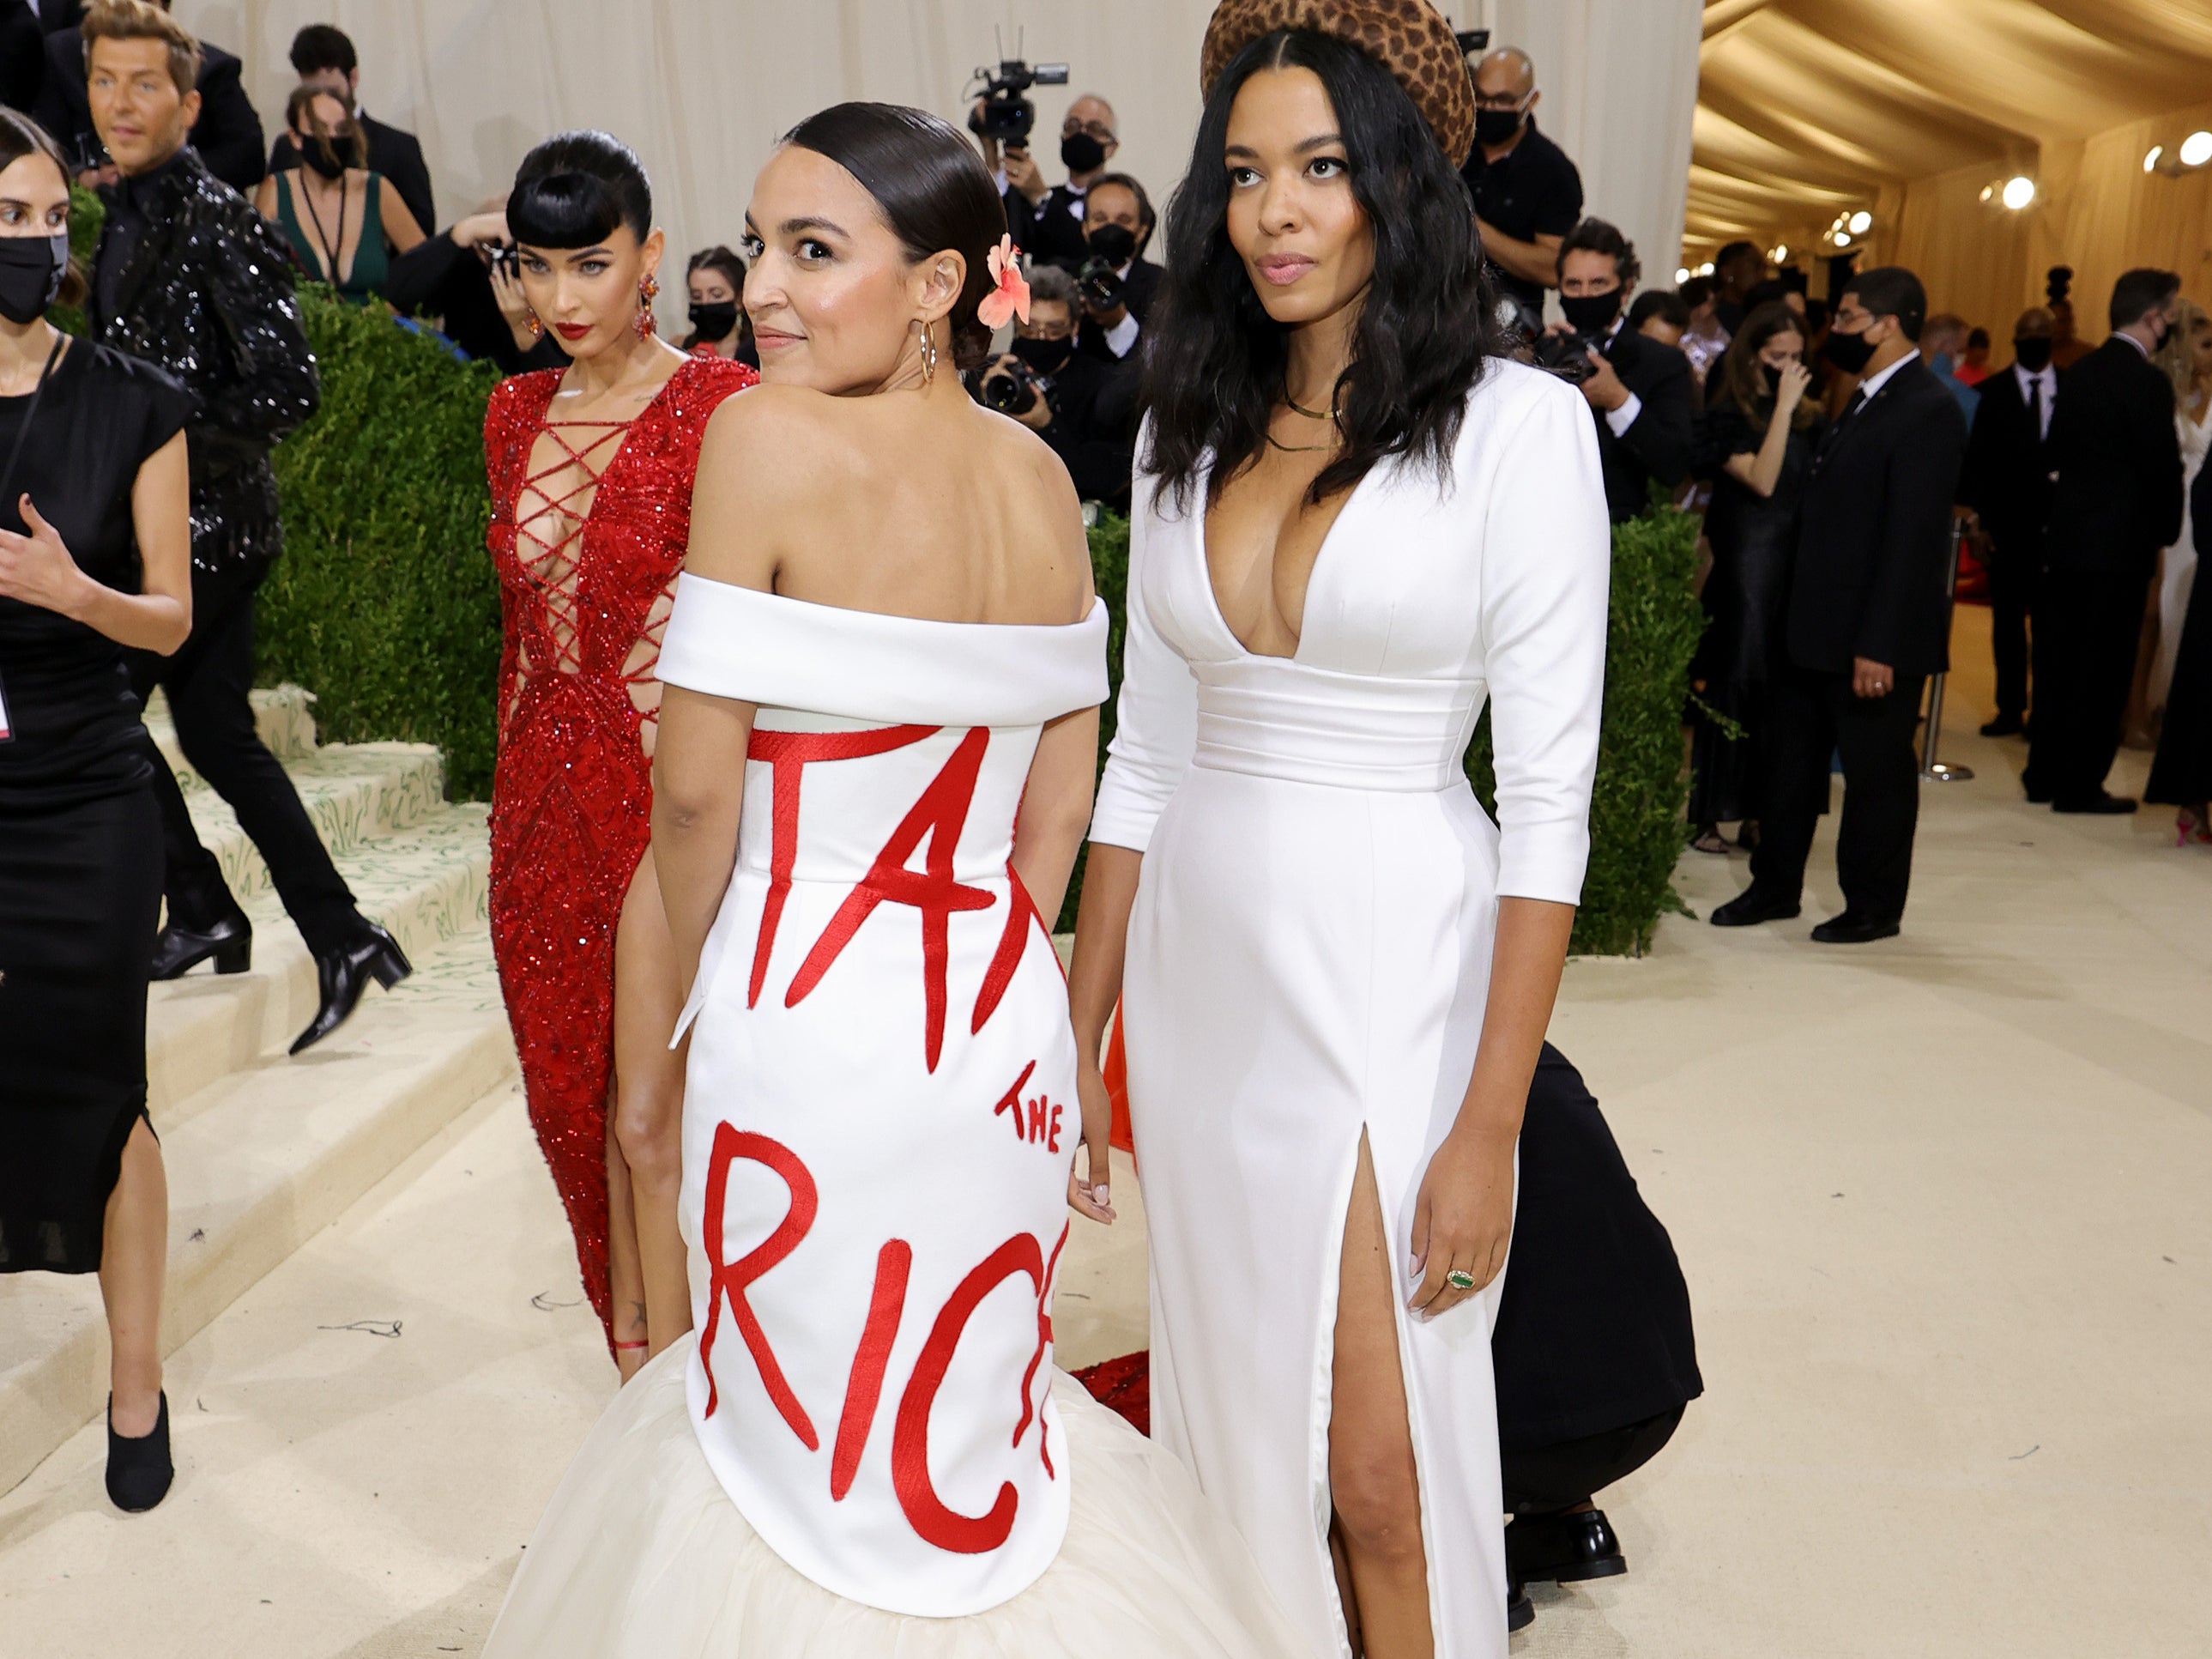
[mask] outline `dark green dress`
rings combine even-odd
[[[362,232],[350,270],[333,285],[337,296],[351,304],[364,306],[381,294],[390,276],[391,256],[380,216],[381,176],[371,171],[365,179]],[[325,247],[319,228],[302,223],[297,210],[296,180],[281,173],[277,177],[278,224],[309,278],[319,278],[325,258],[335,275],[338,249]],[[343,197],[337,234],[342,244],[344,215]]]

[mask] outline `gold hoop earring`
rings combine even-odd
[[[933,329],[927,320],[918,319],[918,325],[921,331],[921,349],[922,380],[925,388],[932,384],[938,366],[939,352]]]

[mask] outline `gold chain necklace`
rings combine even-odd
[[[1334,449],[1336,446],[1331,443],[1315,445],[1290,446],[1283,443],[1269,432],[1264,434],[1267,442],[1275,448],[1285,453],[1325,453]]]
[[[1324,412],[1311,410],[1298,404],[1290,396],[1285,386],[1283,396],[1285,405],[1297,414],[1316,421],[1334,421],[1336,417],[1334,412]]]

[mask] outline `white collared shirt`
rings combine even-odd
[[[1863,380],[1857,389],[1865,402],[1870,402],[1881,388],[1907,363],[1917,360],[1917,353],[1908,353],[1883,369]]]
[[[2039,371],[2030,372],[2016,362],[2011,368],[2025,405],[2033,403],[2032,388],[2039,387],[2041,394],[2039,439],[2047,439],[2054,407],[2057,377],[2056,368],[2049,365]]]

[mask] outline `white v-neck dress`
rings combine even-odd
[[[1480,1034],[1500,896],[1577,902],[1586,862],[1607,625],[1610,539],[1590,410],[1565,381],[1500,361],[1470,394],[1448,483],[1419,465],[1385,462],[1358,484],[1329,532],[1309,582],[1299,648],[1289,659],[1249,653],[1223,621],[1207,574],[1200,500],[1179,514],[1139,476],[1132,525],[1125,681],[1091,839],[1145,854],[1129,934],[1122,1006],[1133,1126],[1151,1243],[1152,1429],[1243,1532],[1316,1659],[1349,1654],[1328,1546],[1329,1396],[1340,1243],[1362,1133],[1370,1139],[1391,1252],[1439,1656],[1492,1659],[1507,1650],[1500,1488],[1489,1340],[1502,1279],[1451,1313],[1424,1323],[1404,1311],[1412,1211],[1426,1162],[1460,1109]],[[1492,825],[1464,781],[1462,759],[1485,702],[1492,708],[1500,823]]]
[[[547,1509],[486,1651],[494,1659],[1274,1659],[1294,1647],[1237,1533],[1208,1509],[1186,1470],[1054,1370],[1050,1313],[1079,1120],[1067,994],[1048,936],[1012,869],[1014,823],[1043,723],[1105,696],[1105,611],[1065,628],[955,624],[812,605],[684,575],[659,666],[664,683],[755,704],[736,862],[678,1032],[690,1030],[680,1206],[696,1328],[617,1394]]]

